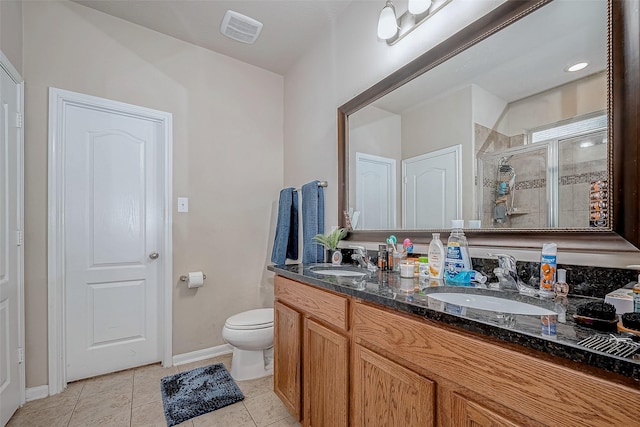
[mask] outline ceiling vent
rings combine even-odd
[[[261,22],[234,11],[229,10],[225,13],[220,30],[222,34],[230,38],[243,43],[252,44],[256,41],[262,29],[263,25]]]

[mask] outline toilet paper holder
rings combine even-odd
[[[188,275],[182,275],[179,277],[180,281],[185,282],[189,281],[188,280]],[[206,274],[203,274],[203,279],[206,279]]]

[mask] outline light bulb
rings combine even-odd
[[[395,14],[395,10],[391,1],[387,1],[385,6],[380,13],[378,24],[378,37],[385,40],[389,39],[395,36],[398,30],[397,19]]]
[[[414,15],[418,15],[423,13],[428,10],[432,3],[432,0],[409,0],[408,5],[408,12]]]

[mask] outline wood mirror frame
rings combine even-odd
[[[640,155],[639,151],[640,117],[640,14],[638,10],[638,0],[609,0],[608,9],[609,22],[608,45],[608,87],[609,139],[612,143],[609,149],[609,163],[610,189],[613,201],[610,207],[610,229],[602,230],[570,229],[518,230],[500,229],[465,230],[470,244],[479,247],[506,247],[522,249],[540,249],[542,242],[552,240],[557,242],[560,249],[573,252],[635,252],[640,246]],[[338,108],[338,221],[341,227],[345,227],[346,223],[343,212],[348,208],[348,120],[350,115],[413,79],[548,3],[553,0],[508,0],[503,4]],[[415,243],[430,243],[432,230],[357,230],[349,233],[347,240],[378,242],[383,243],[392,232],[401,241],[408,236]]]

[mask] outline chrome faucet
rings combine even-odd
[[[497,257],[499,267],[493,271],[498,277],[501,286],[508,282],[510,288],[511,287],[517,289],[522,294],[532,296],[536,295],[537,291],[532,287],[525,284],[520,278],[517,273],[516,260],[514,256],[507,254],[496,254],[488,253],[488,256]]]
[[[352,254],[352,258],[358,262],[359,266],[367,269],[372,272],[376,272],[377,268],[371,261],[370,255],[369,257],[366,249],[364,246],[354,245],[350,245],[349,248],[355,249],[356,252]]]

